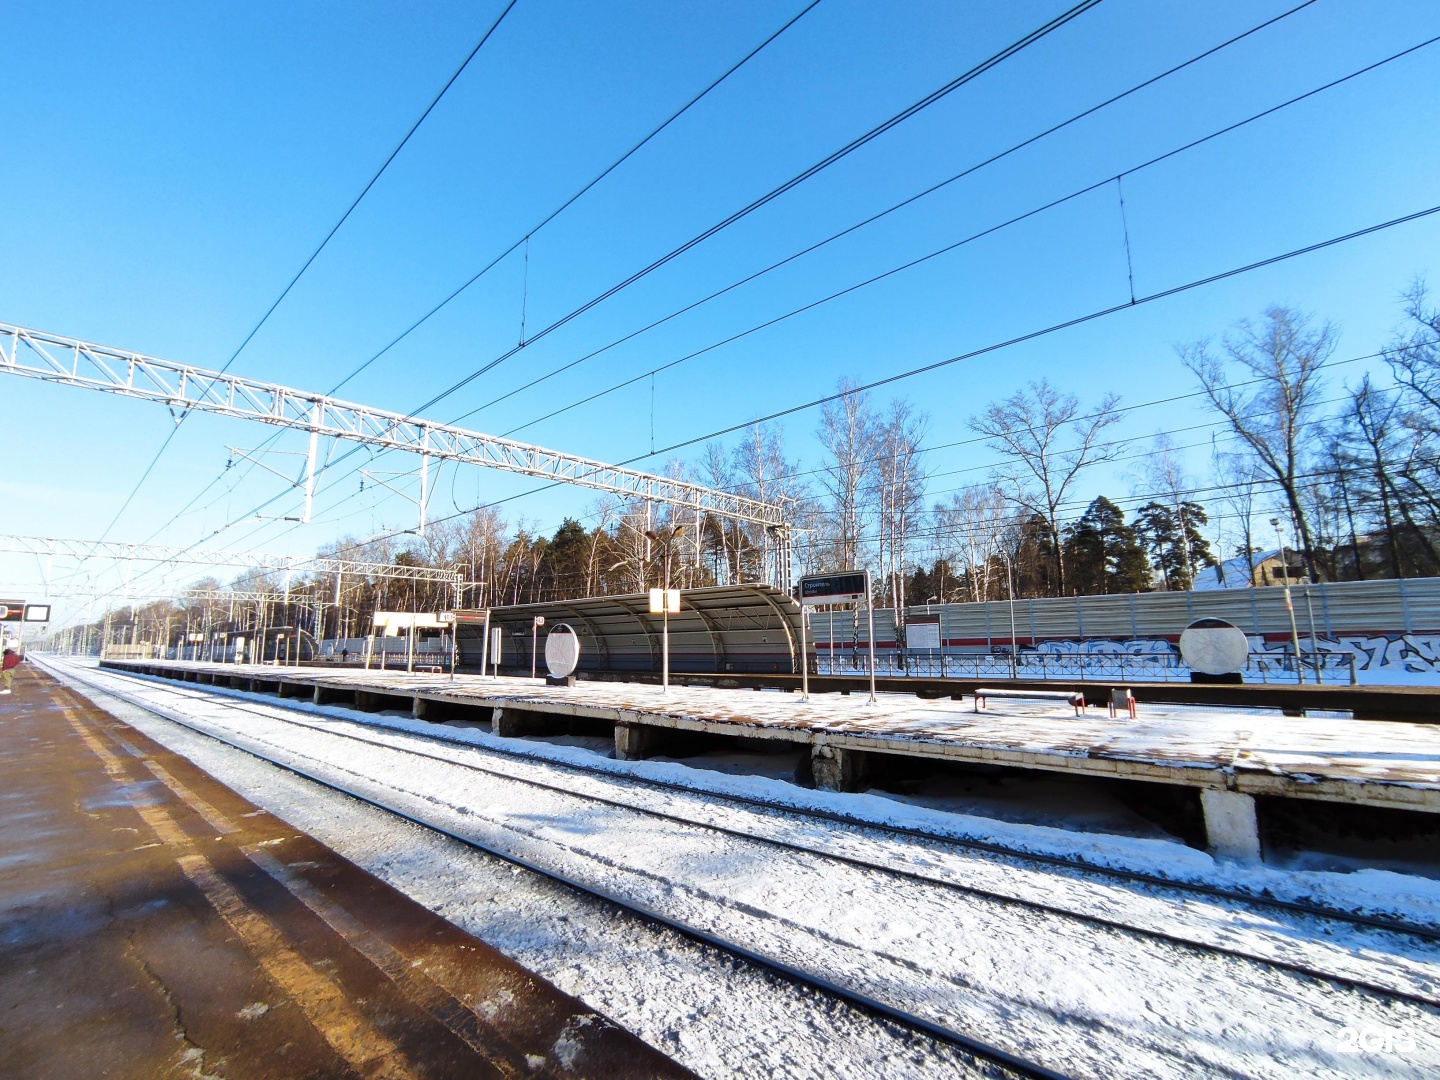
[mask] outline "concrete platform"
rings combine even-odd
[[[1092,707],[1078,718],[1066,703],[996,698],[979,713],[968,703],[886,694],[873,706],[861,695],[815,695],[806,703],[795,693],[677,687],[583,681],[573,687],[548,687],[540,680],[365,671],[161,661],[105,661],[108,668],[244,689],[262,690],[369,710],[408,709],[414,716],[449,719],[469,714],[491,721],[499,735],[560,733],[568,717],[613,724],[617,758],[638,758],[664,752],[667,737],[676,732],[795,742],[809,746],[817,786],[852,791],[864,786],[873,755],[893,755],[1047,771],[1103,779],[1132,780],[1198,789],[1212,849],[1248,858],[1259,848],[1253,837],[1255,796],[1319,801],[1440,814],[1440,726],[1402,722],[1295,717],[1269,712],[1141,703],[1137,720]]]
[[[11,694],[0,702],[0,1073],[27,1078],[217,1076],[236,1078],[362,1077],[689,1076],[685,1070],[569,997],[311,839],[263,812],[187,762],[25,665]]]

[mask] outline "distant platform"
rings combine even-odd
[[[10,696],[0,698],[0,1035],[6,1076],[425,1077],[542,1075],[689,1076],[687,1071],[588,1008],[307,836],[257,808],[188,762],[24,664]]]
[[[1236,855],[1256,851],[1254,796],[1309,800],[1440,814],[1440,726],[1405,722],[1286,716],[1277,711],[1158,704],[1139,698],[1137,719],[1092,706],[1081,716],[1061,700],[994,697],[977,713],[972,700],[924,700],[911,695],[885,694],[873,705],[860,693],[813,695],[807,703],[796,693],[689,687],[583,681],[572,687],[549,687],[541,680],[352,669],[335,670],[172,661],[106,660],[109,669],[295,697],[370,711],[402,709],[434,721],[470,717],[490,722],[499,735],[563,733],[568,719],[613,725],[617,758],[639,758],[665,752],[666,740],[680,732],[799,743],[809,748],[817,787],[844,790],[863,789],[875,754],[1034,770],[1110,780],[1128,780],[1199,789],[1213,848]]]

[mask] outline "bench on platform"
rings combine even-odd
[[[1130,719],[1137,719],[1137,704],[1133,692],[1127,688],[1117,688],[1111,690],[1109,709],[1110,718],[1116,718],[1122,709],[1127,711]]]
[[[1080,716],[1086,705],[1084,695],[1080,692],[1013,689],[991,689],[979,688],[974,693],[974,711],[978,712],[985,707],[986,699],[991,697],[1062,700],[1074,707],[1076,716]]]

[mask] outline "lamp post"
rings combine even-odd
[[[1277,517],[1270,520],[1275,531],[1280,550],[1284,585],[1284,598],[1292,633],[1292,642],[1296,660],[1297,682],[1303,683],[1304,679],[1300,645],[1296,620],[1293,606],[1288,567],[1288,556],[1280,528],[1281,520]]]
[[[653,541],[664,543],[663,577],[660,601],[662,619],[662,693],[668,693],[669,679],[669,654],[668,615],[670,611],[670,579],[672,546],[675,539],[685,533],[686,526],[682,524],[665,531],[645,530],[645,536]]]
[[[1008,553],[1001,551],[1007,568],[1008,601],[1011,636],[1010,661],[1012,679],[1018,679],[1017,639],[1015,617],[1015,591],[1012,561]]]

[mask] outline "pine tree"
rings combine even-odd
[[[1195,574],[1199,568],[1214,565],[1216,561],[1205,538],[1198,530],[1209,522],[1206,513],[1198,503],[1183,501],[1174,506],[1153,501],[1136,512],[1134,528],[1148,553],[1151,564],[1160,573],[1163,586],[1168,591],[1185,591],[1193,587]]]
[[[1107,497],[1099,496],[1092,502],[1080,520],[1065,531],[1066,558],[1071,568],[1067,584],[1078,594],[1110,594],[1143,591],[1149,587],[1148,559],[1133,529],[1125,523],[1123,511]]]

